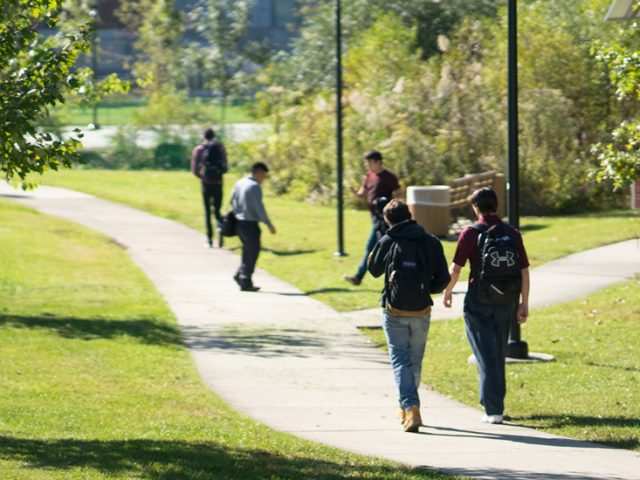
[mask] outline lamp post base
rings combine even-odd
[[[524,359],[528,358],[529,354],[528,350],[528,346],[526,342],[521,340],[510,340],[507,345],[506,352],[506,356],[511,358],[520,359]]]
[[[537,352],[530,352],[527,358],[520,358],[506,357],[506,364],[525,363],[543,363],[555,361],[555,357],[549,354]],[[472,354],[468,357],[467,362],[470,365],[476,365],[477,363],[475,355]]]

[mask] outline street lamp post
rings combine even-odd
[[[509,223],[515,228],[519,228],[519,160],[518,127],[518,75],[517,52],[517,0],[508,0],[508,166],[509,187],[508,192],[508,209]],[[528,344],[521,339],[520,325],[514,315],[510,330],[510,337],[507,347],[507,356],[513,358],[528,358]]]
[[[96,81],[96,73],[98,66],[98,44],[99,40],[98,33],[98,25],[99,15],[96,4],[95,8],[91,9],[90,14],[92,18],[92,25],[93,29],[91,45],[91,66],[94,85]],[[92,123],[95,129],[99,129],[98,116],[98,101],[94,100],[92,108]]]
[[[335,0],[336,42],[336,140],[337,170],[336,178],[337,188],[337,247],[336,256],[344,256],[344,233],[343,202],[343,143],[342,120],[342,63],[341,59],[342,55],[341,22],[341,0]]]

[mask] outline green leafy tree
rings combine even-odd
[[[185,25],[184,15],[176,9],[174,0],[124,0],[121,4],[117,13],[124,26],[137,37],[133,62],[133,71],[137,84],[142,90],[147,98],[147,106],[139,111],[135,121],[141,125],[159,126],[163,132],[167,125],[189,123],[190,117],[185,106],[187,96],[186,87],[187,83],[184,39]]]
[[[402,27],[412,30],[413,36],[408,41],[408,47],[414,51],[419,52],[423,60],[440,53],[438,42],[439,36],[451,33],[465,16],[484,17],[496,16],[496,0],[449,0],[441,2],[430,0],[351,0],[341,5],[343,48],[347,54],[353,38],[357,37],[377,21],[382,15],[389,14],[400,20]],[[279,55],[275,66],[270,69],[271,83],[287,86],[303,93],[316,92],[321,89],[331,88],[335,81],[335,52],[333,46],[335,31],[334,0],[302,0],[300,9],[303,21],[299,37],[294,41],[291,53]],[[384,49],[376,54],[384,56]]]
[[[383,151],[389,165],[403,177],[406,184],[446,183],[454,177],[485,170],[507,171],[507,2],[452,2],[352,0],[344,6],[344,126],[346,177],[355,182],[362,172],[359,160],[364,150],[375,147]],[[607,78],[616,71],[596,68],[596,59],[589,53],[594,38],[616,39],[617,29],[601,20],[609,4],[608,0],[580,0],[576,2],[549,2],[545,0],[519,1],[520,127],[521,194],[523,211],[531,213],[564,212],[613,206],[620,197],[606,192],[585,177],[594,163],[589,148],[624,119],[634,119],[638,98],[628,95],[621,109],[615,108],[615,93]],[[269,115],[275,128],[265,147],[268,158],[281,159],[286,176],[281,185],[284,192],[293,184],[298,195],[306,189],[316,199],[319,192],[334,192],[332,168],[334,145],[334,51],[326,46],[334,37],[332,1],[304,5],[311,12],[306,18],[302,34],[291,54],[282,58],[264,74],[268,87],[259,96],[261,111]],[[630,129],[615,134],[627,145],[636,145]],[[634,71],[624,71],[624,84],[633,83]],[[435,14],[427,20],[422,13],[427,10]],[[634,69],[633,61],[627,60],[624,68]],[[438,28],[428,28],[438,19]]]
[[[622,117],[621,122],[612,130],[608,140],[593,145],[592,152],[599,163],[591,174],[600,182],[609,182],[618,190],[640,178],[640,27],[634,22],[620,32],[620,42],[596,43],[593,50],[596,59],[607,73],[611,84],[615,89],[618,105],[618,111]]]
[[[64,102],[67,94],[73,90],[79,90],[90,77],[85,70],[77,71],[75,67],[81,53],[89,48],[90,28],[85,24],[67,24],[51,36],[45,36],[41,27],[52,29],[57,28],[65,10],[65,5],[54,0],[5,0],[0,8],[0,145],[0,169],[7,179],[25,179],[30,172],[42,173],[48,169],[57,169],[62,166],[70,166],[72,162],[78,160],[79,135],[67,140],[60,140],[45,132],[40,132],[36,127],[38,120],[57,104]]]
[[[220,124],[224,127],[226,121],[225,117],[227,105],[234,96],[239,96],[252,90],[252,75],[248,73],[250,69],[254,68],[264,59],[260,46],[254,42],[247,42],[245,36],[247,29],[253,0],[198,0],[189,14],[190,27],[198,36],[190,45],[190,66],[192,70],[200,72],[207,81],[207,86],[221,99],[221,115]]]

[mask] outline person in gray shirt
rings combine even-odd
[[[268,166],[262,162],[257,162],[252,165],[251,175],[245,177],[236,182],[232,190],[231,204],[237,221],[236,226],[238,235],[242,243],[242,257],[240,266],[233,278],[243,291],[256,291],[260,288],[253,284],[252,277],[261,247],[261,233],[259,222],[265,223],[271,233],[275,234],[276,230],[268,216],[263,203],[261,184],[268,176]]]

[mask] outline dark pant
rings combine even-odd
[[[261,231],[259,227],[258,222],[252,221],[237,220],[237,232],[242,244],[242,257],[240,266],[236,273],[236,276],[242,286],[252,286],[252,276],[260,252],[261,244],[260,240],[261,236]]]
[[[205,212],[205,221],[207,237],[210,241],[213,237],[213,232],[211,218],[211,208],[213,205],[214,215],[216,219],[217,227],[220,228],[222,220],[221,213],[221,208],[223,192],[223,187],[222,183],[218,184],[210,184],[202,182],[202,195]]]
[[[490,305],[479,302],[473,296],[472,291],[465,296],[464,315],[467,337],[476,359],[479,378],[480,403],[484,406],[486,415],[502,415],[504,410],[504,400],[506,393],[505,364],[506,350],[510,325],[515,316],[517,307],[513,305]]]
[[[365,253],[363,258],[357,270],[356,277],[362,280],[365,275],[367,268],[368,258],[379,238],[378,226],[372,217],[371,226],[371,230],[365,246]]]

